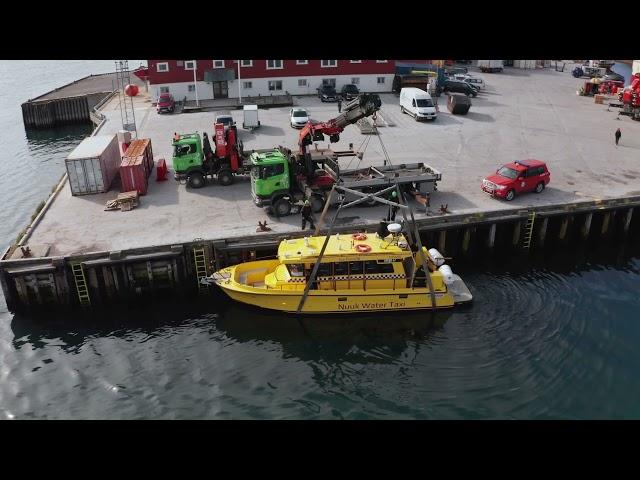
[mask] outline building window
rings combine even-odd
[[[160,87],[160,92],[161,94],[165,93],[169,93],[169,87],[167,86],[164,86]]]
[[[193,84],[189,84],[188,87],[188,92],[195,92],[195,85]]]
[[[387,60],[376,60],[376,63],[386,63],[389,61]]]
[[[283,61],[281,60],[267,60],[266,63],[266,68],[269,69],[282,69],[283,67]]]
[[[307,85],[307,79],[298,79],[298,86],[301,87],[306,87]]]
[[[377,77],[377,84],[385,84],[385,77]]]
[[[244,67],[252,67],[253,65],[253,61],[251,60],[241,60],[241,66]]]
[[[296,65],[308,65],[308,60],[296,60]]]
[[[184,66],[185,70],[194,70],[195,66],[194,63],[196,63],[192,60],[190,61],[186,61],[184,62]]]
[[[350,63],[354,64],[358,64],[362,62],[362,60],[350,60]]]
[[[156,66],[157,72],[167,72],[169,71],[169,67],[167,62],[162,62],[164,63],[157,63]]]
[[[282,89],[282,81],[280,80],[275,80],[273,81],[269,81],[268,83],[268,87],[269,91],[281,91]]]
[[[359,83],[360,78],[358,77],[353,77],[355,78],[351,78],[351,83],[355,85],[359,85],[360,81]]]
[[[246,89],[251,89],[252,87],[252,82],[250,81],[244,81],[243,84],[243,88]]]
[[[223,60],[213,60],[213,68],[224,68],[225,66],[225,61]]]
[[[329,85],[335,88],[336,84],[336,79],[323,79],[322,81],[322,85]]]
[[[337,67],[337,60],[321,60],[321,67],[325,68],[336,67]]]

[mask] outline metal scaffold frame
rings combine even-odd
[[[131,132],[133,137],[137,139],[137,130],[132,97],[128,97],[125,93],[125,87],[131,83],[130,72],[127,60],[118,60],[115,62],[116,68],[116,77],[119,105],[123,129]]]

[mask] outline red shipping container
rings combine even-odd
[[[150,176],[154,166],[153,155],[150,139],[136,139],[131,142],[123,156],[123,158],[131,158],[142,157],[142,161],[148,178]]]
[[[120,170],[120,174],[123,192],[132,191],[136,190],[141,195],[146,195],[148,188],[148,180],[147,171],[145,167],[143,156],[139,156],[134,158],[124,158],[121,164]]]

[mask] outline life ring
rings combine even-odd
[[[367,235],[363,233],[352,234],[352,239],[360,241],[366,240],[367,239]]]
[[[371,246],[370,246],[366,244],[359,244],[355,246],[355,250],[360,253],[366,253],[371,251]]]

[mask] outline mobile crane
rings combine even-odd
[[[207,177],[217,178],[219,184],[225,186],[232,184],[236,174],[244,174],[249,172],[250,166],[245,159],[242,142],[238,140],[237,128],[233,125],[227,128],[221,123],[215,123],[214,128],[214,148],[211,147],[208,137],[201,138],[199,133],[176,135],[172,143],[174,149],[173,160],[173,167],[175,171],[175,179],[179,181],[186,181],[188,186],[192,188],[202,188],[206,183]]]
[[[338,157],[355,156],[361,159],[363,154],[352,150],[341,151],[310,149],[314,141],[323,141],[326,134],[332,144],[338,142],[345,127],[374,114],[380,109],[381,103],[380,97],[375,94],[362,94],[344,107],[344,112],[336,118],[323,122],[315,123],[309,122],[300,132],[298,141],[299,151],[295,153],[283,147],[253,152],[250,156],[252,197],[256,206],[270,209],[277,217],[289,215],[292,205],[304,199],[309,199],[314,213],[323,210],[327,193],[336,181],[349,188],[365,192],[375,192],[396,181],[412,190],[429,193],[436,189],[436,181],[441,179],[441,174],[422,163],[372,167],[341,171],[338,162]]]
[[[630,86],[619,92],[618,97],[622,104],[622,109],[621,114],[628,115],[635,120],[640,120],[640,72],[633,75]]]

